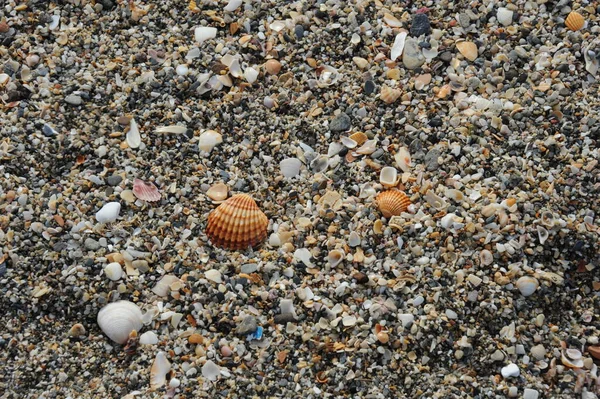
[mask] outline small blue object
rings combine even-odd
[[[259,326],[260,327],[257,327],[256,331],[250,334],[248,334],[247,339],[250,340],[259,340],[262,338],[263,334],[263,328]]]

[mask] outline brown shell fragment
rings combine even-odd
[[[585,18],[580,14],[578,12],[572,11],[567,17],[565,21],[565,24],[569,29],[573,31],[577,31],[584,27],[585,23]]]
[[[206,233],[213,245],[232,250],[236,250],[245,249],[249,247],[257,247],[266,238],[267,234],[268,218],[258,207],[252,197],[246,194],[237,194],[230,198],[210,213],[207,226]]]
[[[390,190],[382,192],[378,195],[376,199],[377,205],[379,209],[382,213],[384,217],[389,218],[392,216],[398,216],[407,209],[411,202],[408,196],[404,193],[400,191],[394,190]]]

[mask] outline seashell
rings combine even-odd
[[[479,255],[480,260],[481,264],[486,266],[491,264],[492,262],[493,264],[493,254],[488,250],[482,250]]]
[[[216,380],[220,374],[220,367],[210,360],[207,360],[205,364],[202,366],[201,370],[202,376],[212,381]]]
[[[356,132],[351,135],[348,137],[352,140],[359,146],[363,145],[368,139],[368,137],[365,133],[361,132]]]
[[[157,355],[152,365],[150,372],[150,385],[151,389],[156,389],[162,387],[166,382],[166,376],[171,368],[171,363],[167,360],[165,352],[157,352]]]
[[[105,274],[110,280],[115,281],[119,280],[122,276],[123,272],[121,266],[118,262],[113,262],[105,266],[104,271]]]
[[[579,350],[572,348],[570,348],[565,350],[565,353],[569,359],[575,360],[579,360],[582,359],[582,354]]]
[[[99,223],[108,223],[116,221],[119,215],[120,210],[121,206],[119,202],[109,202],[102,207],[95,215],[96,219]]]
[[[408,196],[404,193],[400,191],[393,190],[389,190],[381,193],[376,197],[376,202],[379,209],[382,213],[384,217],[388,218],[392,216],[398,216],[407,209],[411,202]]]
[[[310,163],[311,169],[314,173],[321,173],[325,171],[327,169],[329,161],[326,155],[321,155],[316,158]]]
[[[437,210],[442,210],[446,208],[448,204],[447,203],[444,199],[436,195],[432,189],[429,189],[425,194],[424,198],[430,206]]]
[[[395,155],[394,158],[397,164],[403,172],[408,172],[412,167],[411,157],[409,152],[407,148],[405,147],[401,147]]]
[[[543,211],[541,215],[541,223],[550,228],[554,227],[555,223],[555,218],[553,213],[549,211]]]
[[[372,140],[368,140],[360,147],[355,151],[356,154],[365,155],[369,155],[376,151],[377,138]]]
[[[388,13],[385,13],[383,19],[386,24],[391,27],[402,27],[402,22],[392,15]]]
[[[179,134],[183,134],[187,132],[187,127],[183,126],[175,125],[172,125],[168,126],[161,126],[156,128],[155,131],[157,133],[166,133]]]
[[[270,59],[265,62],[264,66],[267,73],[271,75],[275,75],[279,73],[281,70],[282,66],[280,62],[278,60],[274,59]]]
[[[383,85],[380,92],[380,96],[381,100],[388,104],[391,104],[397,100],[402,95],[402,91],[399,89],[392,88],[386,85]]]
[[[197,27],[194,32],[195,38],[196,41],[201,44],[205,41],[216,37],[217,32],[217,28],[213,27]]]
[[[569,359],[566,355],[564,349],[561,353],[561,360],[563,365],[567,367],[575,369],[579,369],[584,367],[584,362],[581,358],[579,359]]]
[[[332,157],[340,153],[344,147],[344,145],[336,142],[331,142],[328,148],[327,156],[330,157]]]
[[[247,67],[244,71],[244,75],[243,75],[247,82],[251,84],[253,83],[257,80],[259,73],[255,68],[251,67]]]
[[[537,231],[540,244],[542,244],[543,245],[548,238],[549,236],[549,232],[543,227],[538,225],[537,227]]]
[[[215,146],[222,143],[223,139],[221,134],[215,131],[211,130],[207,130],[200,135],[198,144],[200,150],[210,153]]]
[[[591,356],[597,359],[600,359],[600,346],[589,346],[587,349]]]
[[[138,306],[131,302],[122,300],[107,305],[100,310],[97,316],[97,322],[102,331],[113,341],[120,344],[124,344],[128,339],[131,331],[139,331],[142,326],[142,313]]]
[[[380,182],[383,186],[387,187],[391,187],[396,185],[398,181],[398,174],[396,169],[392,167],[385,167],[381,169],[380,174]]]
[[[130,121],[130,126],[128,131],[126,135],[126,140],[127,144],[129,147],[134,149],[139,147],[141,143],[141,138],[138,126],[133,117]]]
[[[457,202],[462,202],[464,199],[464,195],[460,190],[454,189],[446,189],[445,193],[446,197],[447,197]]]
[[[159,296],[163,297],[168,295],[171,291],[170,286],[174,283],[180,281],[180,279],[173,275],[164,275],[156,284],[152,289],[152,292]]]
[[[569,29],[573,31],[577,31],[584,27],[585,23],[585,18],[580,14],[578,12],[572,11],[567,17],[565,21],[565,24]]]
[[[152,202],[159,201],[161,197],[161,195],[157,187],[151,182],[146,182],[140,179],[136,178],[133,184],[133,192],[136,197],[144,201]]]
[[[339,139],[341,139],[342,144],[346,147],[350,149],[357,147],[358,143],[354,140],[349,137],[343,136]]]
[[[527,276],[523,276],[517,280],[516,285],[519,290],[523,296],[529,296],[533,294],[537,289],[539,287],[539,283],[537,279],[533,277]]]
[[[206,194],[211,200],[216,201],[222,201],[226,199],[228,195],[228,187],[226,184],[222,183],[217,183],[209,188],[206,193]]]
[[[461,41],[463,42],[456,43],[456,46],[459,51],[464,57],[470,61],[474,61],[477,57],[478,55],[478,51],[477,46],[475,43],[467,41]]]
[[[144,345],[154,345],[158,343],[159,341],[157,336],[154,332],[150,331],[146,332],[140,336],[139,340],[139,344]]]
[[[361,241],[359,234],[354,231],[352,231],[349,236],[348,243],[349,246],[352,247],[356,247],[360,245]]]
[[[258,207],[252,197],[246,194],[238,194],[231,197],[210,213],[206,230],[206,234],[214,245],[220,247],[235,250],[258,246],[267,237],[267,232],[268,220],[266,216]]]
[[[176,67],[176,71],[177,75],[182,76],[187,76],[189,72],[189,70],[188,66],[184,64],[181,64]]]
[[[70,329],[68,335],[72,337],[78,337],[82,336],[86,334],[86,330],[84,326],[79,323],[75,323]]]
[[[227,4],[224,8],[224,11],[231,12],[235,11],[236,10],[243,4],[243,0],[229,0]]]
[[[331,267],[335,267],[340,264],[343,260],[345,256],[345,254],[343,250],[338,249],[334,249],[328,253],[328,255],[327,259]]]
[[[229,74],[235,78],[239,78],[243,76],[243,72],[238,58],[235,58],[231,63],[229,66]]]
[[[395,61],[399,56],[401,56],[405,46],[406,38],[408,34],[407,32],[400,32],[396,37],[392,47],[391,49],[390,56],[391,61]]]
[[[455,225],[457,221],[458,218],[456,214],[452,213],[448,213],[441,219],[440,224],[443,228],[448,229],[452,229],[456,227]]]
[[[324,65],[317,70],[318,74],[318,78],[317,85],[322,88],[330,86],[337,83],[341,77],[341,74],[335,68],[328,65]]]

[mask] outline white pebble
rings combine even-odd
[[[221,283],[222,281],[222,277],[221,273],[217,270],[212,269],[205,272],[205,278],[216,283]]]
[[[195,40],[200,43],[202,43],[205,41],[216,37],[217,31],[217,29],[213,27],[197,27],[195,30]]]
[[[518,366],[513,363],[511,363],[501,369],[501,373],[504,378],[514,377],[518,377],[520,375],[520,371]]]
[[[533,389],[525,388],[524,391],[523,395],[523,399],[538,399],[539,395],[539,393],[538,391]]]
[[[181,64],[183,65],[178,65],[176,69],[176,73],[181,76],[186,76],[189,72],[189,68],[186,66],[188,65]]]
[[[513,16],[514,12],[504,7],[503,7],[498,8],[498,9],[496,17],[501,24],[505,26],[508,26],[512,24]]]
[[[121,265],[117,262],[113,262],[113,263],[108,264],[104,269],[105,274],[110,280],[115,281],[119,280],[122,276],[123,272],[122,271]]]
[[[155,333],[151,331],[147,331],[140,336],[139,343],[143,345],[153,345],[158,343],[158,338]]]

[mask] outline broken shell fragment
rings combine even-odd
[[[377,205],[379,209],[382,213],[384,217],[389,218],[392,216],[398,216],[407,209],[411,202],[408,196],[404,193],[400,191],[393,190],[389,190],[381,193],[377,196],[376,201]]]
[[[180,279],[173,275],[164,275],[156,284],[152,289],[152,292],[159,296],[163,297],[168,295],[171,290],[170,286],[174,283],[180,281]]]
[[[463,41],[458,43],[457,42],[456,46],[459,51],[464,57],[470,61],[474,61],[477,57],[478,55],[478,51],[477,46],[474,42]]]
[[[402,95],[402,91],[399,89],[392,88],[386,85],[383,85],[381,89],[380,96],[381,100],[388,104],[391,104],[395,102]]]
[[[246,194],[238,194],[231,197],[210,213],[207,226],[206,233],[212,243],[216,246],[233,250],[245,249],[249,247],[256,247],[266,238],[267,234],[268,219],[264,213],[259,209],[252,197]]]
[[[131,331],[139,331],[142,326],[142,313],[138,306],[131,302],[122,300],[107,305],[100,310],[97,317],[98,324],[102,331],[113,341],[120,344],[124,344],[128,339]]]
[[[405,147],[401,147],[395,155],[394,158],[397,164],[403,172],[407,172],[412,168],[411,157],[409,152],[407,148]]]
[[[345,256],[345,255],[344,251],[337,249],[333,249],[335,250],[330,251],[328,255],[327,259],[331,267],[335,267],[340,264],[343,260]]]
[[[297,176],[300,172],[301,167],[303,163],[297,158],[288,158],[280,161],[280,169],[283,176],[287,178],[291,178]]]
[[[150,385],[151,389],[156,389],[162,387],[166,382],[166,376],[171,368],[171,363],[167,360],[165,352],[157,352],[157,355],[152,365],[150,372]]]
[[[210,153],[215,146],[222,143],[223,139],[221,134],[215,131],[211,130],[207,130],[200,135],[198,145],[200,150]]]
[[[548,238],[549,236],[549,232],[543,227],[538,225],[537,227],[537,231],[540,244],[542,244],[543,245]]]
[[[144,201],[152,202],[159,201],[161,197],[161,195],[157,187],[151,182],[146,182],[140,179],[136,178],[133,184],[133,192],[136,197]]]

